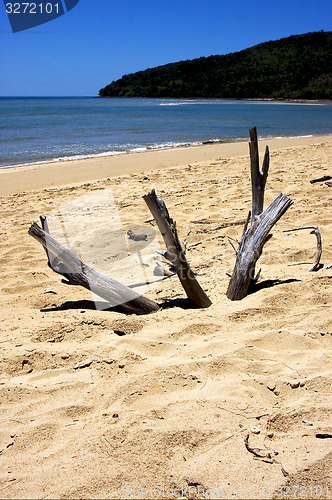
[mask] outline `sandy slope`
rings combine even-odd
[[[281,191],[291,196],[295,203],[277,225],[260,261],[261,277],[255,292],[240,302],[230,302],[225,294],[235,258],[227,237],[239,238],[250,204],[249,156],[233,156],[210,148],[210,158],[184,160],[179,167],[149,171],[149,156],[145,155],[145,173],[133,173],[117,178],[108,178],[60,188],[48,187],[35,191],[19,192],[2,197],[2,232],[0,256],[2,285],[1,346],[3,350],[1,389],[1,498],[330,498],[332,494],[331,469],[332,464],[331,439],[317,439],[316,433],[332,434],[331,403],[331,270],[322,269],[314,273],[307,273],[315,254],[316,238],[307,231],[283,233],[284,229],[306,225],[319,225],[323,240],[323,265],[331,263],[331,188],[323,182],[310,185],[310,180],[331,173],[331,137],[281,144],[273,141],[270,172],[266,192],[266,206]],[[188,258],[214,305],[205,310],[194,310],[188,303],[178,280],[174,277],[152,287],[147,295],[165,306],[152,316],[127,316],[107,310],[97,310],[89,291],[65,285],[47,266],[43,248],[27,234],[30,223],[42,214],[60,213],[65,217],[70,211],[70,204],[84,195],[102,196],[106,189],[112,190],[121,226],[143,225],[151,232],[151,217],[141,197],[154,187],[176,221],[180,237],[188,241]],[[82,236],[99,246],[88,215],[70,220]],[[257,458],[245,448],[245,438],[249,433],[249,446],[272,457]],[[109,245],[111,256],[115,243]]]

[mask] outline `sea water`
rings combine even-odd
[[[266,101],[160,99],[80,98],[42,97],[44,98],[0,98],[0,167],[30,164],[47,161],[56,162],[60,160],[110,155],[199,144],[209,141],[226,141],[248,140],[248,130],[256,124],[259,137],[269,138],[274,137],[322,135],[332,134],[332,103],[305,103]]]

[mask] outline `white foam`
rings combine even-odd
[[[190,105],[197,104],[197,102],[193,101],[185,101],[181,102],[176,102],[164,103],[160,103],[159,106],[173,106]]]
[[[131,148],[125,151],[128,153],[137,153],[144,152],[148,150],[148,147],[137,147],[135,148]]]

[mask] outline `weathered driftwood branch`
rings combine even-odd
[[[321,234],[318,227],[316,226],[305,226],[303,227],[296,228],[292,229],[283,231],[286,232],[290,232],[305,229],[311,229],[313,230],[309,233],[311,234],[315,234],[316,235],[317,243],[317,248],[314,262],[308,271],[309,272],[314,271],[319,269],[320,265],[320,260],[322,252],[322,243]]]
[[[227,291],[227,297],[231,300],[240,300],[247,295],[249,287],[251,281],[255,279],[255,265],[261,254],[265,243],[270,239],[271,235],[269,234],[272,228],[293,202],[290,198],[280,193],[264,212],[253,219],[251,227],[248,229],[250,218],[250,212],[245,226],[237,253],[237,257],[235,265]]]
[[[267,145],[266,148],[262,166],[262,171],[260,171],[257,132],[256,127],[254,127],[249,130],[250,137],[250,141],[249,145],[250,153],[251,178],[252,188],[252,225],[254,222],[255,216],[262,213],[264,204],[264,196],[265,186],[268,174],[269,166],[269,149]]]
[[[240,300],[246,296],[251,282],[257,280],[259,275],[255,278],[255,265],[262,252],[264,244],[273,236],[269,234],[271,229],[292,203],[291,199],[281,193],[274,200],[267,209],[263,212],[265,187],[269,169],[269,149],[266,147],[262,168],[260,172],[259,163],[258,143],[256,126],[249,130],[250,138],[249,148],[250,152],[251,179],[252,193],[252,210],[249,214],[245,224],[238,250],[236,250],[236,261],[227,292],[227,297],[232,300]],[[251,218],[251,227],[247,229]]]
[[[158,199],[154,189],[153,190],[143,197],[143,198],[151,212],[161,233],[167,248],[167,252],[164,256],[171,262],[177,274],[188,297],[196,306],[203,308],[210,306],[211,302],[206,294],[199,284],[186,259],[184,250],[182,248],[178,236],[175,222],[170,217],[166,206],[162,199]]]
[[[70,284],[83,286],[104,299],[109,303],[111,307],[115,307],[122,312],[140,314],[146,314],[156,311],[160,308],[157,303],[141,295],[119,282],[103,274],[96,271],[84,263],[56,240],[49,233],[47,223],[45,218],[41,218],[43,229],[36,223],[33,223],[29,229],[28,234],[34,237],[44,248],[47,254],[49,267],[55,272],[64,276]]]

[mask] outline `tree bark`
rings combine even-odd
[[[189,299],[198,307],[205,308],[211,306],[211,301],[199,284],[185,256],[185,253],[181,246],[178,236],[175,222],[170,217],[166,206],[163,200],[159,199],[153,189],[152,191],[143,197],[143,198],[151,212],[161,233],[167,248],[165,256],[172,264]]]
[[[269,148],[266,147],[261,172],[259,166],[259,158],[257,132],[256,127],[249,129],[250,139],[249,147],[250,153],[251,179],[252,193],[252,210],[249,214],[246,222],[238,250],[236,252],[237,257],[235,265],[227,291],[227,297],[231,300],[240,300],[246,296],[251,282],[255,280],[255,269],[256,263],[262,252],[264,244],[273,236],[268,233],[279,219],[291,205],[293,203],[291,199],[281,193],[274,200],[267,209],[263,212],[265,187],[269,169]],[[251,218],[251,227],[247,229]]]
[[[104,299],[109,303],[111,307],[115,307],[120,311],[127,313],[146,314],[159,310],[158,304],[151,300],[138,294],[121,283],[103,274],[96,271],[84,263],[56,240],[49,234],[47,224],[45,218],[41,218],[43,229],[36,223],[33,223],[27,233],[32,236],[42,244],[47,254],[49,267],[55,272],[64,276],[70,284],[83,286]]]
[[[270,237],[269,233],[272,228],[280,218],[293,203],[291,199],[280,193],[270,205],[262,214],[257,216],[253,219],[251,227],[247,229],[250,218],[250,212],[246,223],[237,253],[237,257],[235,265],[227,291],[227,297],[231,300],[240,300],[246,296],[251,282],[255,277],[255,265],[262,252],[263,246]]]

